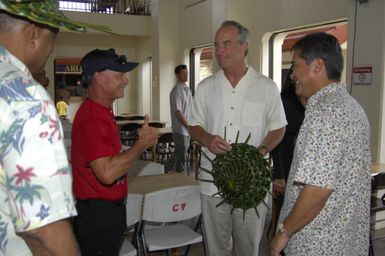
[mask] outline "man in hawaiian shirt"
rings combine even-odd
[[[369,234],[371,175],[371,159],[369,147],[370,127],[365,113],[362,108],[348,93],[344,85],[340,83],[343,61],[340,45],[334,36],[324,33],[314,33],[306,36],[298,41],[293,48],[293,72],[292,77],[301,92],[308,100],[305,117],[296,142],[296,146],[287,185],[284,204],[281,212],[278,230],[271,246],[271,255],[276,256],[284,251],[286,255],[302,256],[323,255],[368,255]]]
[[[56,36],[60,28],[72,31],[85,32],[85,27],[69,20],[58,9],[57,0],[33,1],[0,0],[0,139],[0,255],[77,255],[78,251],[75,239],[70,224],[66,219],[76,215],[71,188],[71,178],[70,169],[63,141],[63,130],[55,106],[44,88],[32,77],[31,73],[38,73],[43,71],[48,57],[53,49]]]

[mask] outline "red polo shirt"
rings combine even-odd
[[[99,182],[89,164],[92,161],[102,157],[112,156],[119,153],[121,149],[121,145],[119,133],[114,118],[112,109],[103,106],[87,98],[82,104],[76,114],[72,129],[72,146],[71,153],[73,177],[73,189],[76,197],[83,200],[94,199],[111,200],[117,200],[121,199],[127,195],[127,182],[126,175],[111,185],[105,185]]]

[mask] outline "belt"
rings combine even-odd
[[[118,206],[118,207],[127,205],[126,204],[126,197],[122,198],[123,199],[113,201],[97,199],[81,200],[83,199],[76,198],[76,201],[80,203],[84,204],[88,206]]]

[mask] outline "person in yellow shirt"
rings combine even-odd
[[[64,120],[66,117],[66,113],[68,106],[66,102],[64,101],[62,96],[60,96],[60,100],[57,102],[56,106],[59,116]]]

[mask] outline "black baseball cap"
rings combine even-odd
[[[96,49],[86,54],[82,59],[80,63],[81,67],[82,67],[82,71],[85,76],[90,76],[97,72],[100,72],[107,69],[114,71],[125,73],[137,67],[139,63],[133,62],[127,62],[126,56],[117,54],[115,49],[111,48],[107,50]]]

